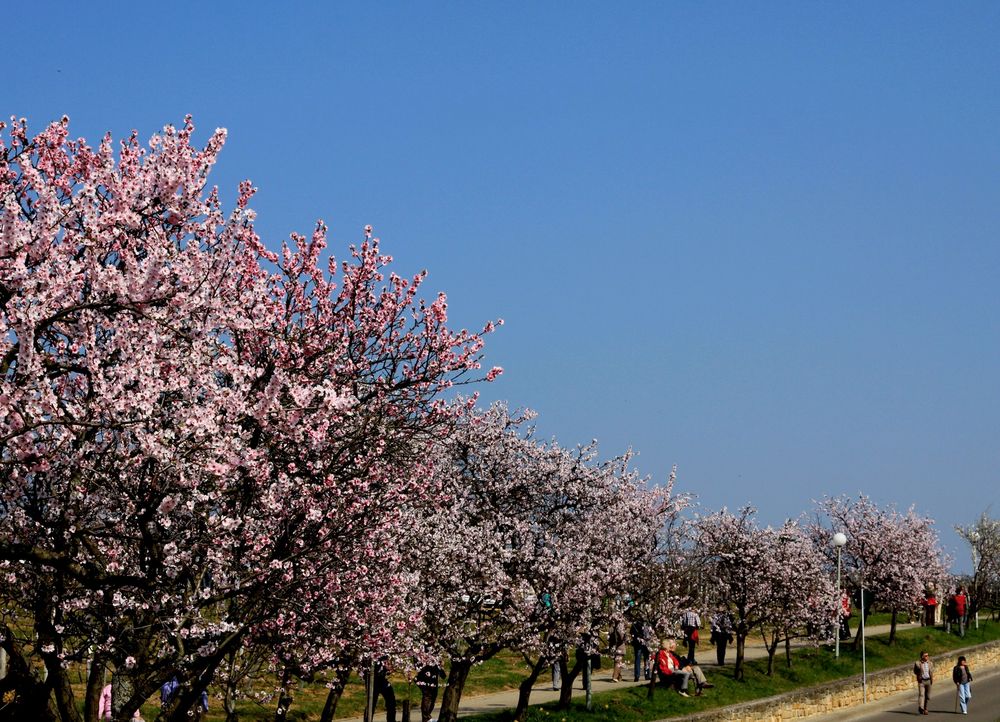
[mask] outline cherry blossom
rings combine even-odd
[[[832,569],[836,562],[835,552],[829,540],[836,531],[846,534],[848,540],[841,553],[844,574],[857,587],[862,586],[873,593],[875,602],[892,611],[890,642],[894,640],[898,612],[916,610],[926,590],[939,588],[946,580],[948,561],[943,554],[932,519],[918,515],[912,507],[903,515],[893,507],[880,508],[866,496],[861,495],[853,500],[847,497],[827,498],[817,503],[817,517],[811,528],[811,534],[818,549],[827,556],[828,564]]]
[[[517,712],[523,715],[532,683],[566,649],[585,643],[608,621],[606,602],[627,585],[632,560],[649,553],[646,541],[671,507],[669,490],[650,491],[628,467],[628,455],[599,463],[593,445],[571,450],[535,439],[530,424],[532,413],[511,414],[504,404],[496,404],[487,410],[469,413],[439,447],[435,475],[448,502],[415,527],[416,545],[412,558],[423,581],[415,590],[424,609],[422,634],[427,651],[451,662],[439,719],[455,719],[469,669],[505,648],[519,651],[529,666]]]
[[[760,629],[768,645],[769,657],[769,673],[773,668],[773,657],[779,642],[790,640],[800,627],[821,625],[829,616],[817,600],[834,599],[833,585],[819,555],[797,523],[788,521],[779,529],[759,527],[756,522],[756,509],[745,507],[735,514],[725,509],[697,520],[694,556],[700,560],[705,573],[705,581],[713,596],[712,602],[729,607],[733,613],[736,642],[735,678],[742,679],[746,637],[755,629]]]
[[[978,610],[993,600],[1000,598],[1000,527],[1000,520],[992,518],[984,511],[975,522],[966,526],[956,527],[956,531],[968,543],[972,554],[973,572],[970,587],[970,614],[975,615]]]
[[[192,145],[193,123],[166,127],[143,148],[136,132],[116,147],[108,135],[94,148],[70,137],[67,118],[30,137],[25,121],[12,120],[0,149],[0,461],[5,482],[0,492],[0,572],[7,576],[10,608],[29,612],[39,642],[16,638],[17,618],[7,625],[4,642],[24,705],[23,718],[46,719],[50,688],[62,719],[79,719],[65,664],[94,657],[86,698],[89,711],[106,664],[115,666],[114,718],[125,719],[173,674],[183,682],[171,719],[182,719],[224,662],[256,639],[269,639],[301,624],[319,591],[337,593],[347,616],[365,607],[372,570],[396,567],[397,549],[379,543],[399,521],[399,510],[428,496],[426,446],[452,420],[442,395],[456,385],[479,380],[484,334],[449,330],[445,295],[426,303],[419,294],[427,274],[397,277],[369,227],[344,260],[323,262],[327,228],[319,221],[308,236],[293,234],[277,253],[268,250],[255,233],[251,182],[241,183],[234,209],[227,213],[208,178],[227,134],[217,129],[202,149]],[[366,643],[376,649],[398,619],[388,599],[381,599],[383,616],[363,615]],[[329,645],[354,643],[357,635],[346,625],[329,633]],[[41,659],[49,678],[45,684],[30,671],[32,658]]]

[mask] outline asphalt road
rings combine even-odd
[[[904,716],[926,719],[945,718],[967,720],[971,722],[997,722],[1000,718],[1000,671],[978,676],[973,669],[972,695],[967,716],[957,712],[955,686],[950,680],[950,669],[947,674],[932,686],[931,700],[928,709],[930,714],[925,717],[917,714],[917,697],[916,686],[911,692],[901,693],[868,705],[860,706],[839,712],[809,718],[809,722],[900,722]]]

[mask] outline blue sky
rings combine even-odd
[[[231,132],[214,179],[229,194],[245,176],[258,184],[259,229],[271,245],[323,217],[332,229],[332,251],[340,255],[370,222],[403,273],[429,269],[428,290],[448,292],[454,324],[474,327],[499,316],[508,324],[489,341],[487,363],[507,370],[483,395],[538,410],[540,432],[569,445],[598,438],[606,455],[634,447],[639,469],[661,482],[676,462],[681,490],[696,493],[707,510],[752,503],[774,524],[807,510],[815,497],[861,493],[932,515],[961,570],[969,556],[950,529],[989,508],[1000,514],[1000,243],[1000,42],[1000,3],[863,2],[437,3],[58,3],[37,1],[4,39],[8,66],[0,113],[27,117],[34,128],[68,113],[74,135],[150,133],[193,112],[203,138],[217,125]]]

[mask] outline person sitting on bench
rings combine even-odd
[[[661,681],[673,687],[683,696],[689,696],[687,691],[691,677],[695,677],[696,685],[696,695],[700,696],[703,689],[714,687],[707,679],[699,666],[690,664],[686,658],[680,658],[675,654],[676,642],[672,640],[665,640],[660,644],[660,649],[656,656],[656,670]]]

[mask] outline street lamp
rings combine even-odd
[[[977,631],[979,627],[978,607],[979,577],[978,570],[977,547],[979,539],[979,532],[975,529],[971,529],[968,535],[968,540],[970,544],[972,560],[972,583],[969,592],[969,596],[975,599],[975,622]]]
[[[867,703],[867,675],[866,652],[866,636],[865,613],[865,598],[864,575],[863,577],[864,568],[859,569],[860,589],[860,614],[862,658],[863,703]]]
[[[841,553],[842,547],[847,543],[847,538],[845,534],[841,532],[836,532],[832,538],[832,542],[837,552],[837,578],[836,601],[835,626],[834,632],[835,638],[835,657],[839,659],[840,634],[842,610],[841,567]]]

